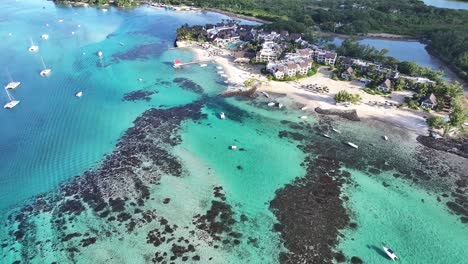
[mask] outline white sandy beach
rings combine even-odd
[[[385,103],[401,104],[406,96],[411,96],[411,92],[407,91],[393,92],[391,98],[378,95],[371,95],[363,91],[363,85],[355,81],[351,82],[333,80],[330,78],[331,72],[324,67],[320,68],[318,72],[313,76],[294,81],[288,82],[268,81],[265,76],[261,75],[258,69],[253,69],[252,66],[243,66],[233,63],[233,59],[228,55],[213,55],[207,50],[197,46],[191,46],[189,47],[196,55],[196,59],[201,60],[206,60],[211,59],[216,63],[223,67],[223,71],[228,75],[229,84],[227,89],[240,89],[244,88],[244,80],[253,79],[259,80],[263,85],[259,86],[259,91],[279,93],[285,94],[293,100],[308,107],[308,109],[313,109],[317,107],[343,110],[348,109],[356,109],[358,116],[363,120],[369,119],[378,121],[409,130],[417,134],[427,134],[427,125],[424,117],[430,115],[422,110],[399,109],[385,106]],[[335,105],[334,95],[342,90],[346,90],[351,93],[360,95],[362,99],[360,104],[347,107]],[[301,86],[310,84],[315,84],[322,87],[329,87],[329,93],[318,93],[305,90]],[[378,106],[369,104],[370,101],[380,102],[383,106]]]

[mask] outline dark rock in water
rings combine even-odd
[[[338,230],[348,226],[349,218],[340,198],[342,181],[340,181],[339,162],[333,159],[320,156],[308,162],[305,177],[297,179],[292,183],[277,191],[275,197],[270,204],[271,209],[278,219],[279,223],[275,229],[280,231],[285,247],[290,251],[280,254],[280,263],[332,263],[334,255],[332,249],[337,242]],[[315,250],[306,250],[312,248]]]
[[[204,91],[202,87],[189,79],[183,78],[175,78],[173,81],[173,82],[178,84],[182,89],[186,90],[191,91],[198,94],[202,94]]]
[[[90,245],[95,243],[97,239],[95,238],[97,237],[90,237],[88,238],[82,239],[81,241],[81,245],[82,247],[86,247]]]
[[[76,200],[66,200],[60,207],[59,212],[66,214],[74,214],[78,215],[85,210],[84,206],[83,205],[80,201]]]
[[[167,204],[172,200],[170,198],[166,198],[163,200],[163,204]]]
[[[440,138],[436,139],[432,137],[428,136],[421,136],[421,135],[417,137],[417,141],[427,147],[442,151],[449,152],[460,156],[468,159],[468,138],[461,140],[452,139],[448,138]]]
[[[200,256],[196,255],[192,257],[192,260],[197,261],[199,261],[201,259]]]
[[[356,229],[358,225],[356,224],[358,223],[352,222],[350,223],[349,224],[350,228],[355,229]]]
[[[137,90],[138,91],[134,91],[124,94],[123,101],[136,101],[140,100],[149,101],[151,100],[151,96],[158,92],[153,91]]]
[[[68,234],[62,238],[62,240],[63,242],[68,241],[73,238],[77,237],[81,237],[82,235],[80,233],[74,232],[76,233],[72,233]]]
[[[340,251],[341,252],[334,253],[334,259],[337,261],[335,262],[342,263],[346,261],[346,258],[342,252]]]
[[[115,199],[110,198],[112,199],[109,200],[109,204],[111,207],[113,212],[121,212],[125,210],[125,202],[124,200],[119,198]]]
[[[297,132],[284,131],[280,131],[278,135],[279,138],[289,138],[297,141],[301,141],[305,139],[306,138],[305,135],[302,134]]]
[[[354,255],[351,259],[351,263],[354,264],[362,264],[363,262],[359,257],[355,256]]]
[[[159,55],[165,50],[163,45],[159,43],[155,43],[151,44],[146,44],[135,47],[129,50],[124,52],[118,53],[112,55],[112,58],[122,60],[129,60],[144,59],[153,58]]]

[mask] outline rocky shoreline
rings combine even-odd
[[[350,110],[330,109],[325,109],[318,107],[314,109],[317,113],[325,115],[332,115],[339,116],[346,119],[353,121],[360,121],[360,119],[358,115],[357,116],[357,111],[354,109]]]
[[[468,159],[468,139],[460,140],[456,140],[448,138],[443,138],[435,139],[429,136],[418,136],[417,141],[425,146],[430,148],[455,154]]]

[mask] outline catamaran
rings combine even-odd
[[[9,101],[9,102],[4,105],[4,109],[11,109],[15,107],[16,105],[20,103],[20,101],[16,100],[15,99],[8,91],[8,90],[5,89],[5,91],[7,94]]]
[[[48,69],[45,64],[43,59],[41,55],[42,66],[43,64],[43,69],[40,73],[41,76],[47,76],[51,73],[51,69]]]
[[[394,252],[392,251],[394,250],[392,250],[385,245],[384,244],[382,245],[385,252],[390,259],[394,260],[394,261],[398,259],[398,258]]]
[[[36,44],[35,46],[31,37],[30,39],[31,45],[28,50],[30,52],[36,52],[40,49],[39,48]]]
[[[5,87],[5,89],[16,89],[21,83],[22,82],[17,82],[13,81],[10,74],[7,69],[7,73],[10,81]]]

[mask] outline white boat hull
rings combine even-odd
[[[51,69],[45,69],[41,71],[40,74],[42,76],[46,76],[50,75],[51,71]]]
[[[15,89],[22,83],[20,82],[12,82],[8,83],[5,87],[5,89]]]
[[[398,258],[394,252],[390,249],[384,246],[383,247],[383,248],[385,252],[390,259],[394,260],[394,261],[398,259]]]
[[[13,100],[15,101],[11,101],[4,105],[4,109],[11,109],[13,108],[21,102],[19,101]]]

